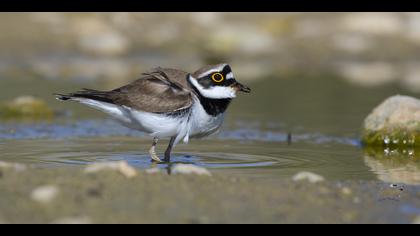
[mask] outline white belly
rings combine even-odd
[[[123,106],[119,106],[112,104],[104,102],[97,101],[89,99],[78,99],[76,100],[91,107],[97,109],[106,113],[123,125],[132,129],[138,130],[146,133],[154,137],[160,138],[176,136],[185,127],[186,119],[184,119],[180,116],[176,117],[166,116],[165,115],[139,111]]]
[[[126,107],[88,99],[78,99],[78,101],[92,107],[102,111],[106,113],[124,125],[130,128],[142,131],[154,137],[161,138],[172,137],[177,136],[175,143],[178,143],[183,138],[184,142],[188,142],[189,138],[201,138],[212,134],[218,131],[223,122],[224,114],[220,114],[217,116],[208,115],[197,99],[188,113],[178,116],[168,116],[163,114],[159,114],[139,111]]]

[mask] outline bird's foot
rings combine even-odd
[[[156,162],[161,163],[162,161],[156,153],[153,147],[149,152],[150,155],[153,162]]]

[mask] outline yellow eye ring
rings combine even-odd
[[[211,77],[214,82],[219,83],[223,81],[224,80],[224,76],[220,73],[213,73]]]

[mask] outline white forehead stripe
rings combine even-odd
[[[211,70],[207,71],[203,73],[198,76],[200,78],[208,75],[215,72],[219,72],[223,70],[223,68],[228,64],[223,64],[218,67]]]
[[[190,75],[188,79],[192,84],[200,93],[203,96],[207,98],[216,99],[236,98],[236,90],[233,88],[229,86],[225,87],[226,86],[214,86],[209,88],[205,88],[201,85],[198,82],[195,78]]]
[[[234,77],[233,73],[231,72],[226,75],[226,79],[233,79]]]

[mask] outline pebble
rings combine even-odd
[[[136,176],[138,172],[125,161],[117,161],[115,162],[111,162],[95,163],[87,166],[85,170],[86,173],[94,173],[102,171],[107,170],[117,171],[123,175],[128,178],[132,178]]]
[[[304,172],[304,171],[296,174],[292,177],[293,181],[303,181],[305,180],[310,182],[311,183],[316,183],[324,181],[325,179],[324,177],[314,173],[310,172]]]
[[[45,204],[49,203],[54,200],[57,196],[59,192],[59,191],[58,187],[51,185],[44,185],[46,186],[42,186],[38,187],[31,192],[31,199],[39,203]]]
[[[420,114],[420,100],[414,97],[397,95],[388,98],[373,110],[365,120],[364,125],[364,129],[368,131],[375,131],[377,132],[382,130],[387,129],[399,128],[399,132],[404,131],[408,132],[417,130],[419,124]]]
[[[211,176],[211,174],[207,169],[189,164],[176,164],[172,169],[172,174],[193,174],[200,175]]]

